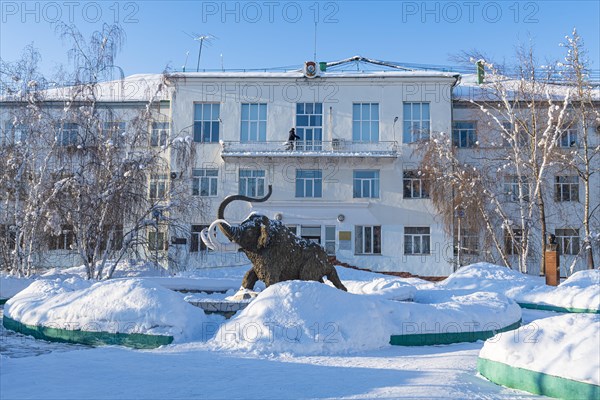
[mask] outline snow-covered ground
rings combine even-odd
[[[205,317],[199,309],[190,312],[189,317],[198,319],[188,324],[181,319],[186,299],[214,298],[221,299],[234,293],[231,287],[227,294],[179,293],[167,291],[166,287],[183,288],[188,281],[193,290],[203,289],[201,283],[214,284],[227,282],[237,288],[248,267],[216,268],[180,273],[172,282],[160,272],[133,268],[123,271],[118,277],[137,277],[93,284],[81,281],[82,270],[71,269],[65,277],[60,270],[46,275],[45,288],[34,286],[21,294],[34,296],[39,290],[65,296],[56,306],[69,303],[74,292],[59,293],[66,277],[80,293],[92,294],[95,301],[79,303],[91,308],[96,301],[106,309],[129,291],[137,293],[154,319],[161,313],[170,313],[169,321],[194,327],[173,344],[153,350],[134,350],[117,347],[92,348],[44,342],[3,331],[0,349],[0,398],[224,398],[526,398],[535,396],[498,386],[477,375],[476,364],[483,342],[442,346],[416,347],[389,346],[389,335],[408,325],[434,323],[451,324],[505,322],[522,316],[517,305],[505,297],[533,291],[543,285],[543,279],[521,275],[503,267],[480,264],[463,268],[440,284],[341,268],[339,274],[350,293],[314,282],[286,282],[266,289],[258,285],[259,297],[225,324],[222,317]],[[536,310],[523,310],[522,317],[525,324],[561,314]],[[150,301],[153,292],[168,297],[166,309]],[[576,278],[578,290],[594,284],[594,277]],[[148,322],[142,306],[136,318]],[[73,316],[62,309],[64,318]],[[413,298],[414,302],[396,301]],[[52,307],[46,306],[46,317]]]

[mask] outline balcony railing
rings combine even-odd
[[[365,142],[357,142],[349,140],[339,139],[334,139],[330,141],[312,141],[298,140],[292,143],[283,141],[243,142],[226,141],[222,143],[222,157],[254,157],[258,156],[313,157],[397,157],[398,143],[393,141]]]

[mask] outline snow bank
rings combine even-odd
[[[575,273],[557,287],[543,286],[527,292],[520,293],[515,296],[516,300],[521,303],[527,303],[540,304],[572,309],[593,310],[600,310],[600,270],[583,270]]]
[[[512,332],[500,334],[485,342],[479,356],[481,358],[506,364],[515,367],[600,386],[600,316],[585,314],[568,314],[534,321]]]
[[[199,332],[206,317],[202,310],[188,304],[183,300],[182,296],[163,287],[140,279],[116,279],[95,283],[73,277],[65,280],[38,280],[7,302],[4,311],[5,316],[26,325],[35,326],[42,326],[70,330],[81,330],[93,332],[126,333],[138,333],[152,335],[173,336],[175,341],[193,338]]]
[[[531,289],[545,284],[544,278],[530,276],[505,267],[483,262],[466,266],[461,268],[446,279],[435,286],[444,289],[461,290],[465,292],[488,291],[505,294],[510,297],[517,293]]]
[[[0,276],[0,299],[7,299],[12,297],[30,285],[33,281],[32,279],[12,277],[13,276]]]
[[[350,353],[380,348],[388,345],[391,335],[485,330],[503,327],[519,321],[521,314],[519,306],[502,295],[491,293],[481,293],[451,297],[436,304],[417,304],[386,300],[381,297],[351,294],[316,282],[289,281],[273,285],[263,291],[249,306],[219,328],[210,344],[218,349],[240,350],[264,354],[278,353],[309,354],[331,354]]]
[[[412,300],[416,292],[416,288],[404,279],[392,276],[341,267],[337,267],[336,269],[340,278],[350,293],[374,296],[378,296],[384,299],[397,300]]]

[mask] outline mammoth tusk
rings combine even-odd
[[[213,250],[222,252],[235,251],[239,249],[238,245],[232,242],[228,243],[222,243],[217,240],[216,235],[218,224],[224,224],[231,227],[230,223],[223,219],[217,219],[207,228],[202,231],[200,236],[202,240],[207,246]]]

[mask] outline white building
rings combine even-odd
[[[184,164],[169,150],[164,151],[169,169],[149,175],[149,197],[160,202],[178,201],[168,195],[170,189],[186,190],[194,201],[183,213],[169,215],[177,224],[148,228],[149,256],[160,254],[179,268],[200,268],[209,266],[243,264],[248,262],[242,253],[223,254],[207,250],[199,237],[200,231],[216,219],[218,205],[227,195],[242,194],[252,197],[263,197],[271,184],[274,193],[266,203],[233,202],[227,209],[225,217],[232,223],[241,222],[250,212],[259,212],[281,221],[300,236],[321,243],[329,254],[348,264],[378,271],[408,272],[419,276],[448,276],[456,267],[457,238],[447,233],[457,229],[446,229],[431,201],[419,171],[419,156],[415,154],[416,141],[429,137],[431,132],[450,132],[465,137],[464,145],[458,146],[466,159],[475,159],[472,147],[485,152],[486,127],[473,122],[479,119],[463,90],[455,90],[461,76],[448,72],[399,70],[343,72],[310,70],[286,72],[246,72],[182,73],[170,75],[166,97],[156,104],[158,119],[150,128],[149,146],[159,148],[168,136],[191,143],[191,159]],[[108,109],[125,109],[142,105],[150,81],[159,81],[159,75],[127,78],[116,94],[110,91],[111,84],[102,85],[109,91],[102,96]],[[581,206],[574,197],[565,208],[565,201],[552,205],[564,210],[550,214],[549,230],[558,234],[581,235]],[[460,248],[467,249],[462,263],[490,258],[479,235],[463,232]],[[77,256],[64,249],[48,251],[52,265],[78,265]],[[288,133],[292,127],[300,138],[289,148]],[[599,181],[593,196],[596,206],[600,200]],[[6,107],[2,113],[2,127],[7,126]],[[562,263],[566,265],[574,254],[566,254]],[[568,242],[573,253],[575,241],[572,237]],[[600,135],[592,136],[596,146]]]

